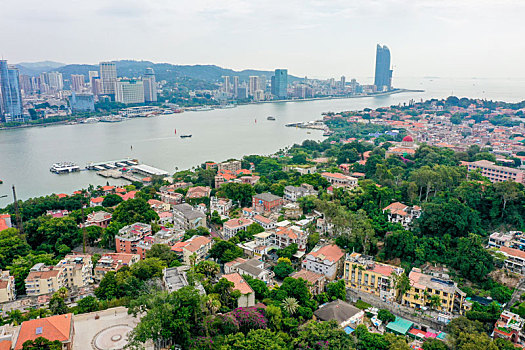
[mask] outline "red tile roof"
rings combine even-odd
[[[249,284],[245,281],[239,273],[231,273],[233,274],[228,274],[221,276],[229,281],[234,283],[234,290],[236,290],[240,291],[242,295],[253,293],[253,291]]]
[[[58,340],[62,342],[71,341],[70,337],[72,325],[72,314],[68,312],[68,314],[52,316],[46,318],[27,321],[23,322],[16,343],[15,350],[23,349],[23,343],[29,340],[33,340],[39,337],[43,337],[51,341]],[[37,333],[37,328],[39,332]]]
[[[525,259],[525,252],[524,252],[520,250],[503,246],[501,246],[500,249],[500,251],[512,256],[518,257],[522,259]]]
[[[12,346],[12,344],[11,340],[2,340],[4,341],[0,341],[0,350],[10,350]]]
[[[310,253],[308,253],[316,258],[318,258],[324,260],[328,260],[334,262],[338,261],[345,255],[344,251],[340,249],[337,245],[327,245],[317,250]]]

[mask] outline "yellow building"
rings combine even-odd
[[[91,255],[85,254],[67,254],[56,266],[64,270],[64,286],[70,290],[77,288],[83,288],[93,283],[93,266],[91,258]]]
[[[406,292],[402,299],[403,305],[418,309],[432,309],[443,312],[456,313],[463,315],[467,311],[471,309],[472,304],[466,300],[466,293],[462,292],[453,281],[432,276],[424,273],[419,268],[413,268],[409,275],[411,286],[410,290]]]
[[[344,278],[348,288],[376,295],[385,300],[395,300],[397,292],[395,291],[392,275],[399,275],[403,273],[403,268],[381,263],[374,261],[373,257],[367,256],[357,253],[353,253],[347,255],[344,265]]]
[[[64,286],[65,274],[63,269],[59,267],[45,266],[42,262],[32,267],[25,281],[26,292],[28,296],[37,296],[57,292],[60,288]]]

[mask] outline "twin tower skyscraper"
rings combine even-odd
[[[386,45],[382,46],[378,44],[376,54],[375,79],[374,84],[378,92],[389,91],[392,89],[392,75],[393,71],[390,66],[391,62],[391,58],[390,51]]]

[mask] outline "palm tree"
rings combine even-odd
[[[208,310],[209,310],[211,314],[215,314],[221,307],[222,305],[220,301],[218,299],[216,295],[210,294],[206,299],[206,306]]]
[[[195,264],[197,257],[196,253],[192,253],[194,254],[190,255],[189,260],[190,258],[190,263],[191,267],[195,266]]]
[[[18,326],[22,322],[24,317],[21,311],[14,309],[16,310],[9,311],[7,312],[8,318],[7,316],[8,323],[13,325],[14,326]]]
[[[289,314],[291,315],[295,314],[295,313],[299,307],[299,303],[298,302],[295,298],[291,297],[287,297],[289,298],[285,298],[282,302],[282,306],[285,311]]]

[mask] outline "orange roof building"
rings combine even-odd
[[[335,244],[323,246],[314,250],[308,254],[306,256],[302,263],[302,268],[307,270],[325,275],[327,279],[332,280],[336,278],[339,271],[342,268],[345,252]]]
[[[52,316],[45,318],[26,321],[22,323],[14,349],[17,350],[22,349],[25,341],[34,340],[39,337],[43,337],[51,341],[59,340],[63,345],[63,349],[71,350],[73,346],[74,327],[72,313]]]
[[[233,290],[237,290],[241,293],[241,297],[238,300],[238,307],[250,307],[255,305],[255,298],[253,289],[250,286],[242,277],[239,273],[232,273],[230,274],[226,274],[221,277],[226,279],[234,284]]]

